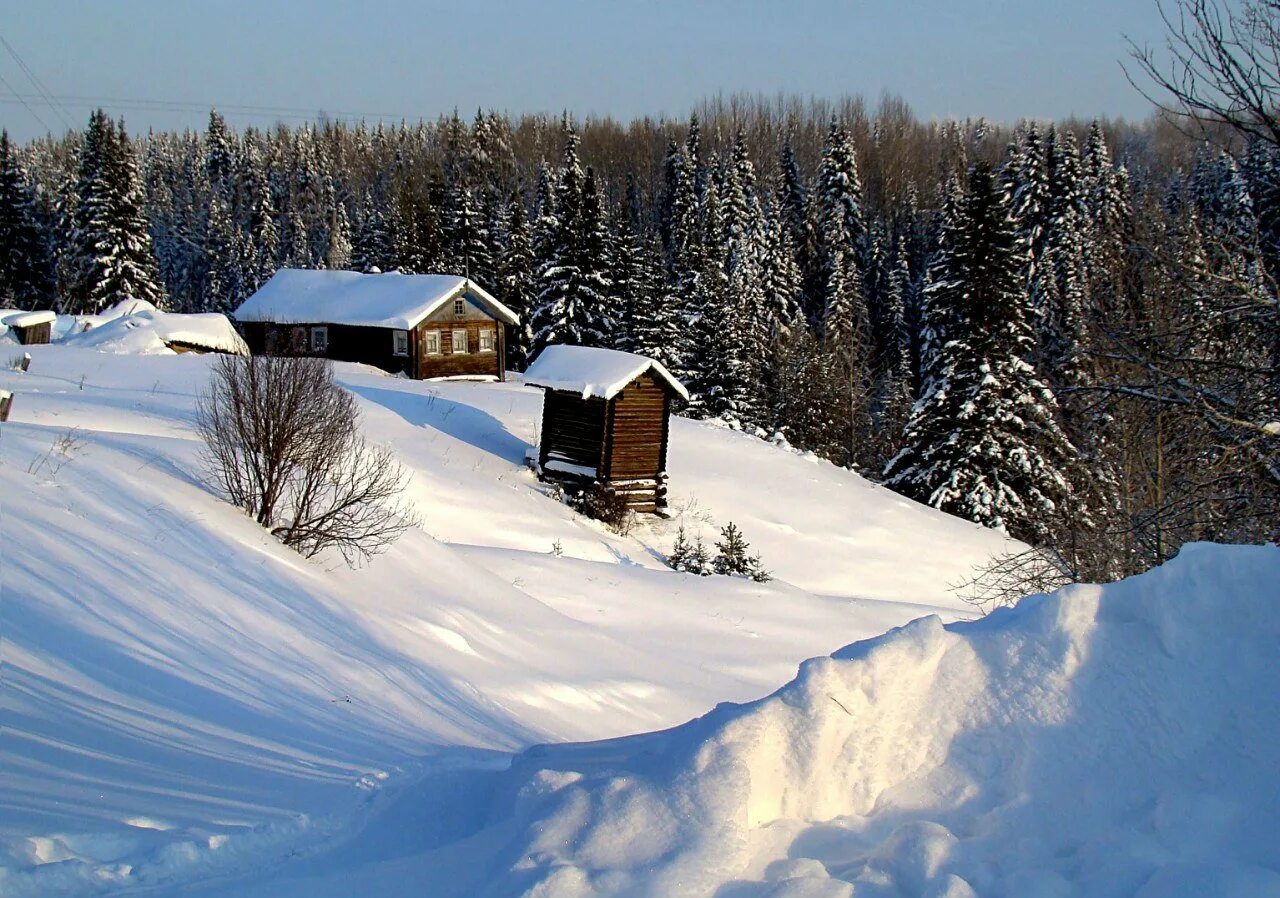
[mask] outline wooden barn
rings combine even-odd
[[[46,344],[50,342],[53,324],[56,319],[56,313],[47,311],[8,312],[0,316],[0,321],[20,344],[26,345]]]
[[[626,498],[632,510],[663,514],[666,507],[666,463],[671,407],[676,398],[688,399],[687,391],[661,364],[649,358],[625,352],[577,346],[555,345],[543,349],[524,376],[525,383],[545,389],[537,461],[538,477],[575,486],[599,484]]]
[[[460,376],[505,378],[505,326],[519,324],[519,318],[473,281],[460,276],[434,274],[362,273],[343,271],[281,269],[233,313],[251,351],[300,354],[364,363],[419,379]]]

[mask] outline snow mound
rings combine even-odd
[[[796,680],[758,703],[721,706],[699,720],[663,733],[591,744],[533,749],[516,759],[505,792],[509,817],[490,830],[521,833],[498,852],[508,877],[483,894],[542,896],[1007,896],[1280,896],[1280,549],[1196,545],[1156,572],[1106,587],[1081,586],[1030,599],[978,622],[943,625],[933,616],[803,665]]]
[[[218,313],[184,314],[160,312],[150,303],[140,300],[127,300],[97,315],[81,317],[76,325],[62,340],[66,345],[122,354],[161,354],[171,352],[174,344],[183,348],[241,354],[247,354],[247,347],[227,317]]]

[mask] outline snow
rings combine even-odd
[[[213,361],[208,355],[114,355],[70,344],[33,347],[30,372],[0,371],[0,388],[24,392],[0,438],[5,725],[0,734],[0,895],[228,896],[717,895],[1260,895],[1275,894],[1280,712],[1276,683],[1278,550],[1193,547],[1161,571],[1109,588],[1078,587],[972,624],[947,587],[1010,544],[996,534],[899,498],[837,467],[729,430],[673,418],[670,453],[672,521],[647,519],[626,538],[582,518],[550,496],[523,463],[538,428],[541,392],[519,383],[413,382],[355,365],[336,365],[338,380],[357,397],[368,438],[390,446],[412,475],[407,495],[424,523],[364,569],[350,571],[332,558],[301,560],[204,485],[191,417]],[[710,540],[732,519],[777,579],[768,583],[673,573],[660,562],[679,525]]]
[[[500,320],[513,325],[519,323],[519,318],[478,285],[464,277],[438,274],[362,273],[347,271],[282,269],[235,310],[234,317],[240,322],[315,323],[336,323],[407,330],[413,328],[447,302],[466,294],[477,301]]]
[[[247,354],[248,348],[227,317],[219,313],[182,314],[161,312],[151,304],[140,300],[128,300],[98,315],[84,316],[59,341],[65,345],[114,353],[143,354],[170,353],[169,343],[177,343],[212,351],[242,354]]]
[[[615,350],[571,345],[549,345],[539,354],[523,377],[525,383],[550,389],[581,394],[583,399],[594,398],[610,399],[641,375],[650,370],[684,399],[688,399],[688,391],[658,362],[645,356]]]
[[[0,322],[8,327],[25,328],[47,323],[52,324],[57,318],[56,313],[50,310],[42,310],[38,311],[23,311],[4,313],[0,313]]]

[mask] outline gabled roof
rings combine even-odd
[[[689,399],[687,389],[659,363],[646,356],[614,350],[573,345],[549,345],[539,354],[524,375],[525,383],[553,390],[577,393],[585,399],[596,397],[609,400],[647,371],[651,371],[684,399]]]
[[[234,311],[235,320],[243,322],[326,323],[390,328],[406,330],[414,327],[446,303],[465,294],[499,320],[509,324],[519,324],[519,318],[478,285],[464,277],[440,274],[362,273],[349,271],[282,269]]]

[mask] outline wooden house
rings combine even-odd
[[[251,351],[299,354],[363,363],[419,379],[458,376],[505,378],[505,326],[519,324],[519,318],[473,281],[459,276],[434,274],[362,273],[345,271],[281,269],[233,313]]]
[[[21,345],[47,344],[50,342],[53,324],[57,315],[52,311],[7,312],[0,316],[0,321]]]
[[[525,383],[545,389],[536,469],[540,478],[579,487],[599,484],[625,497],[632,510],[662,514],[666,507],[666,462],[672,402],[679,398],[688,399],[688,392],[661,364],[647,357],[619,351],[556,344],[543,349],[525,374]]]

